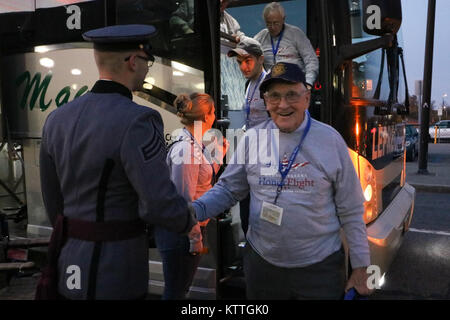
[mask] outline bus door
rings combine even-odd
[[[231,35],[220,31],[220,85],[221,103],[220,122],[226,123],[226,127],[233,133],[226,136],[231,145],[229,153],[233,152],[244,133],[244,127],[246,122],[245,99],[246,88],[248,79],[243,76],[235,57],[228,57],[228,52],[236,46],[236,42]],[[229,272],[234,268],[241,265],[242,255],[242,250],[245,244],[245,237],[241,227],[240,206],[238,202],[234,207],[230,209],[231,221],[228,228],[231,229],[231,237],[224,241],[223,245],[232,249],[223,262],[223,275],[225,279],[231,278],[230,284],[222,290],[226,290],[233,286],[232,281],[239,283],[239,273]],[[253,37],[266,26],[262,15],[264,7],[272,1],[267,0],[259,1],[235,0],[224,10],[235,19],[240,26],[240,31],[244,33],[246,37]],[[314,49],[318,48],[319,44],[318,34],[320,26],[311,27],[310,21],[319,21],[318,11],[313,1],[301,0],[280,1],[287,13],[286,22],[298,27],[309,36]],[[321,108],[320,85],[318,78],[313,93],[313,103],[310,108],[312,116],[320,119],[324,110]],[[234,266],[227,267],[232,261],[237,261]],[[310,37],[309,30],[315,34]],[[231,155],[227,155],[227,159],[231,159]]]
[[[296,25],[305,32],[319,57],[320,71],[312,92],[310,111],[313,117],[334,127],[344,137],[366,198],[364,219],[367,225],[373,263],[379,266],[382,272],[386,271],[400,245],[402,237],[411,220],[413,209],[415,190],[405,182],[404,145],[404,120],[408,110],[408,96],[401,44],[401,31],[397,32],[401,22],[401,1],[365,0],[332,0],[318,1],[295,0],[291,1],[280,1],[286,12],[286,23]],[[240,73],[234,58],[229,58],[225,55],[234,44],[221,40],[221,93],[229,108],[230,127],[239,128],[244,120],[243,106],[245,87],[245,80]],[[252,37],[265,27],[262,15],[263,7],[271,1],[250,1],[243,0],[232,2],[227,10],[238,22],[244,35]],[[379,30],[367,31],[365,9],[370,3],[382,9],[391,23],[387,23]]]

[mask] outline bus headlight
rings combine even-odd
[[[368,184],[364,191],[364,196],[366,201],[370,201],[372,198],[373,192],[372,187],[369,183],[369,186]]]
[[[377,210],[376,176],[372,167],[369,163],[367,163],[361,167],[363,168],[361,174],[363,178],[361,182],[363,194],[365,199],[364,206],[364,215],[363,217],[366,224],[371,222],[376,218],[378,213]]]

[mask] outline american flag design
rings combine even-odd
[[[306,162],[296,163],[293,164],[291,168],[291,170],[294,170],[298,168],[304,167],[310,163],[307,160]],[[282,167],[283,171],[287,167],[289,163],[289,158],[288,160],[287,154],[284,154],[283,161],[282,159],[281,165],[282,163]]]

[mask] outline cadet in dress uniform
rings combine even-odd
[[[84,39],[94,43],[94,54],[100,77],[90,92],[60,107],[49,115],[44,126],[40,155],[41,182],[43,198],[47,213],[54,227],[53,238],[50,247],[57,247],[57,292],[64,299],[137,299],[145,297],[148,287],[148,243],[145,231],[145,223],[158,225],[193,238],[200,230],[192,210],[179,194],[171,181],[167,165],[162,120],[159,112],[132,102],[132,91],[141,88],[149,67],[154,60],[150,50],[149,38],[155,31],[154,26],[140,25],[121,25],[92,30],[83,35]]]

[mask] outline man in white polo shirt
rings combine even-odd
[[[308,38],[302,30],[295,26],[285,23],[285,19],[286,15],[283,7],[277,1],[267,4],[263,11],[263,17],[267,28],[262,30],[253,37],[260,42],[265,56],[264,66],[268,71],[276,62],[286,62],[298,64],[305,74],[307,88],[311,89],[317,77],[319,70],[319,62],[315,52]]]

